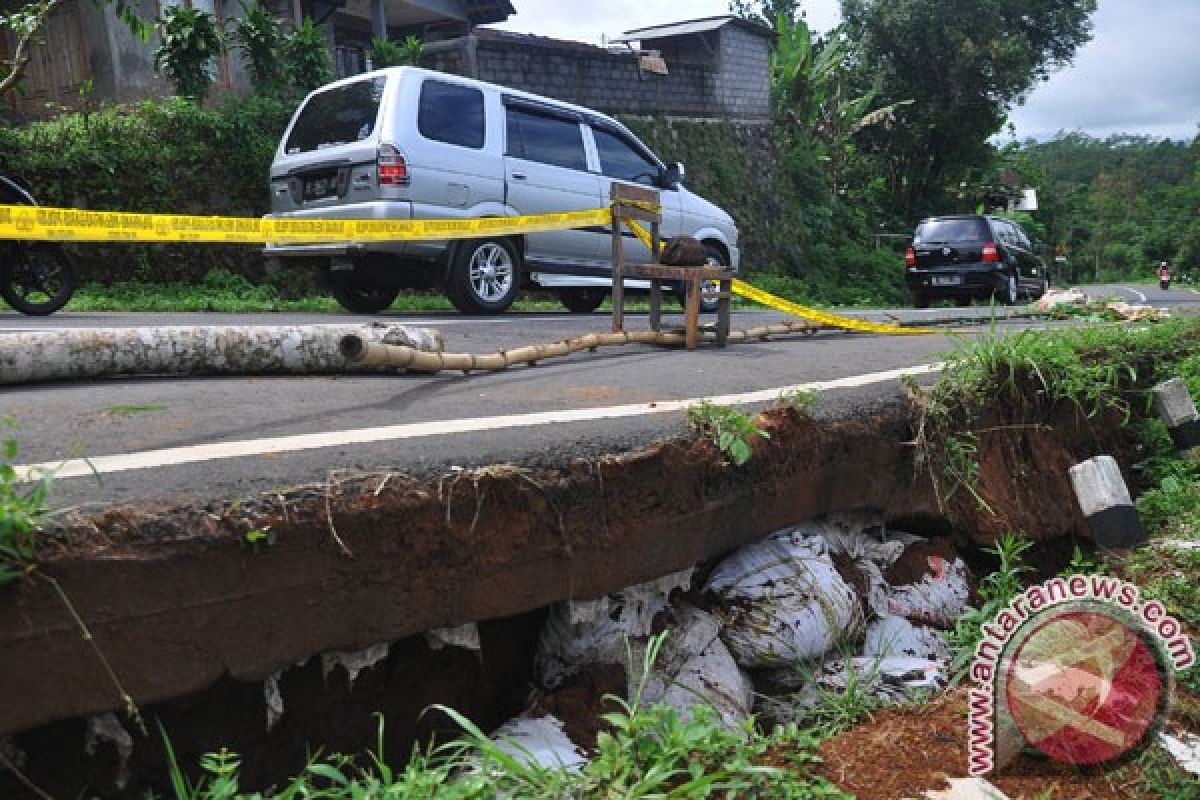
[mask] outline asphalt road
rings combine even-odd
[[[416,476],[493,463],[564,464],[575,458],[625,450],[686,431],[683,407],[704,397],[753,407],[778,396],[783,387],[819,383],[817,413],[847,414],[893,400],[900,388],[894,371],[912,369],[929,380],[928,365],[955,348],[957,339],[988,330],[984,324],[971,333],[900,337],[829,332],[719,349],[711,346],[688,352],[637,346],[610,349],[497,373],[350,377],[220,378],[129,378],[0,389],[0,415],[16,418],[21,465],[89,458],[102,473],[58,478],[52,500],[55,505],[97,505],[141,499],[214,501],[234,499],[260,491],[322,481],[347,471],[388,469]],[[513,313],[494,318],[391,313],[386,320],[440,328],[450,351],[484,352],[609,329],[606,314]],[[47,318],[32,318],[0,312],[0,333],[50,328],[193,324],[291,324],[366,321],[365,317],[309,314],[129,314],[63,313]],[[1090,294],[1200,310],[1200,292],[1186,288],[1088,287]],[[967,314],[986,319],[989,309],[944,309],[854,312],[866,318],[935,320]],[[735,312],[734,328],[781,320],[777,312]],[[1018,330],[1029,322],[1000,320],[999,330]],[[629,328],[645,326],[644,317],[633,315]]]

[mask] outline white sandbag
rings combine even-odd
[[[786,714],[794,714],[795,708],[814,709],[823,705],[830,693],[842,694],[851,688],[884,705],[894,705],[943,688],[947,682],[945,665],[936,661],[907,657],[857,657],[827,661],[815,675],[810,674],[796,693],[786,699]],[[797,676],[803,673],[799,670],[792,670]]]
[[[631,587],[594,601],[558,603],[551,608],[544,624],[535,659],[535,671],[542,686],[547,689],[557,688],[565,678],[576,673],[583,666],[589,664],[621,664],[628,670],[626,640],[650,635],[654,617],[667,608],[670,594],[677,589],[687,590],[690,586],[693,569],[689,569],[650,582]]]
[[[909,545],[926,540],[921,537],[901,531],[890,531],[880,528],[879,535],[861,530],[845,529],[828,531],[823,534],[832,556],[844,556],[853,563],[853,568],[862,578],[866,585],[864,598],[869,609],[877,615],[887,614],[892,596],[892,590],[885,578],[885,573],[901,556]]]
[[[952,657],[951,649],[944,636],[937,630],[927,626],[918,624],[899,616],[887,615],[872,621],[867,627],[861,655],[870,658],[888,658],[903,657],[929,660],[944,664],[949,663]]]
[[[823,538],[787,530],[736,551],[717,566],[704,588],[718,596],[723,607],[717,613],[723,625],[722,636],[738,664],[745,668],[780,666],[821,657],[842,639],[857,637],[863,626],[862,609],[856,593],[837,573]]]
[[[737,727],[750,716],[754,698],[752,681],[739,668],[720,636],[720,624],[714,616],[689,605],[681,604],[673,610],[674,623],[661,651],[653,673],[647,680],[642,699],[645,705],[664,703],[677,709],[685,719],[689,716],[691,708],[699,704],[708,704],[714,708],[728,727]]]
[[[552,716],[536,717],[520,716],[508,721],[490,736],[497,744],[498,748],[520,760],[546,768],[578,771],[588,760],[581,750],[567,737],[562,721]]]

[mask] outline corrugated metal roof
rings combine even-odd
[[[614,38],[610,41],[617,43],[652,40],[707,32],[719,29],[732,23],[746,27],[765,37],[774,37],[774,32],[760,24],[732,15],[717,16],[664,24],[626,31],[623,36]]]

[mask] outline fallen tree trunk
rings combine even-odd
[[[349,371],[377,372],[381,369],[368,364],[348,366],[338,347],[342,338],[352,335],[366,342],[404,346],[419,352],[440,351],[443,347],[442,335],[434,329],[379,323],[348,325],[266,326],[182,326],[135,328],[71,329],[0,335],[0,384],[16,384],[125,375],[228,375],[339,374]]]
[[[614,333],[589,334],[548,344],[531,345],[487,354],[428,352],[409,346],[380,342],[372,342],[353,334],[345,336],[340,343],[341,352],[350,364],[380,368],[405,369],[416,372],[433,373],[444,371],[496,371],[520,364],[533,365],[543,360],[567,356],[581,351],[628,344],[653,344],[667,346],[684,346],[686,339],[683,332],[643,330]],[[738,343],[766,339],[772,336],[801,333],[810,334],[826,328],[808,323],[791,321],[729,332],[727,343]],[[699,341],[716,342],[716,334],[712,331],[701,331]]]

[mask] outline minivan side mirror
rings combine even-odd
[[[684,165],[680,162],[675,162],[666,169],[663,181],[665,188],[672,189],[677,188],[686,179],[686,171]]]

